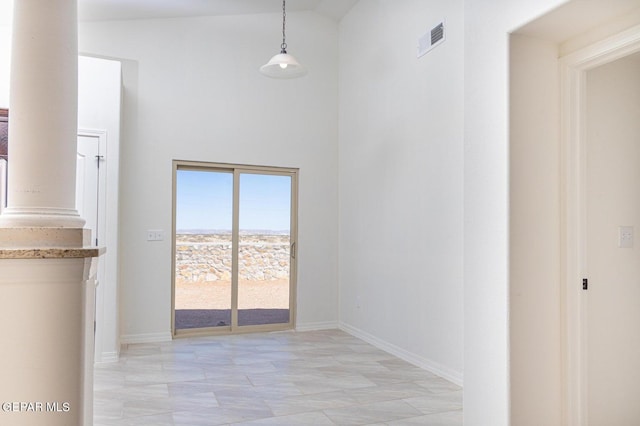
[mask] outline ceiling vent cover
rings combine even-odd
[[[418,49],[417,56],[418,58],[424,55],[438,45],[444,42],[445,38],[445,24],[443,19],[440,22],[418,39]]]

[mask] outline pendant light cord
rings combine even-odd
[[[281,52],[282,54],[286,54],[286,48],[287,48],[285,32],[286,14],[286,0],[283,0],[283,4],[282,9],[283,16],[282,31],[283,41],[281,45]]]

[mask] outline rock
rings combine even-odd
[[[176,276],[188,281],[197,282],[223,280],[231,280],[231,253],[230,234],[202,234],[194,235],[182,234],[176,236]],[[290,240],[288,235],[252,235],[242,235],[239,253],[240,279],[267,280],[289,277],[289,250]]]

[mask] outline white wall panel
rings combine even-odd
[[[462,223],[463,195],[463,1],[360,1],[340,23],[340,319],[345,327],[397,350],[459,383],[463,377],[463,233]],[[421,58],[417,58],[418,39],[442,19],[446,19],[446,41]]]
[[[280,48],[281,15],[275,14],[90,23],[80,24],[80,52],[123,59],[123,126],[120,159],[120,225],[121,335],[128,336],[163,335],[170,330],[171,288],[171,165],[172,159],[296,167],[300,167],[299,231],[298,324],[337,321],[337,23],[313,12],[287,14],[287,39],[290,52],[310,70],[305,78],[284,81],[265,78],[257,70]],[[165,229],[165,241],[151,243],[146,241],[146,229]]]

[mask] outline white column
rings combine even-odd
[[[77,0],[18,0],[14,6],[11,76],[10,91],[8,207],[0,217],[0,227],[56,227],[81,228],[84,224],[75,207],[75,196],[77,129]]]
[[[93,338],[96,257],[101,253],[100,249],[83,247],[89,240],[88,230],[83,230],[84,221],[75,209],[77,134],[77,0],[15,0],[14,7],[9,135],[8,207],[0,216],[0,323],[4,326],[0,354],[0,425],[47,426],[86,426],[92,424],[92,381],[94,345]]]

